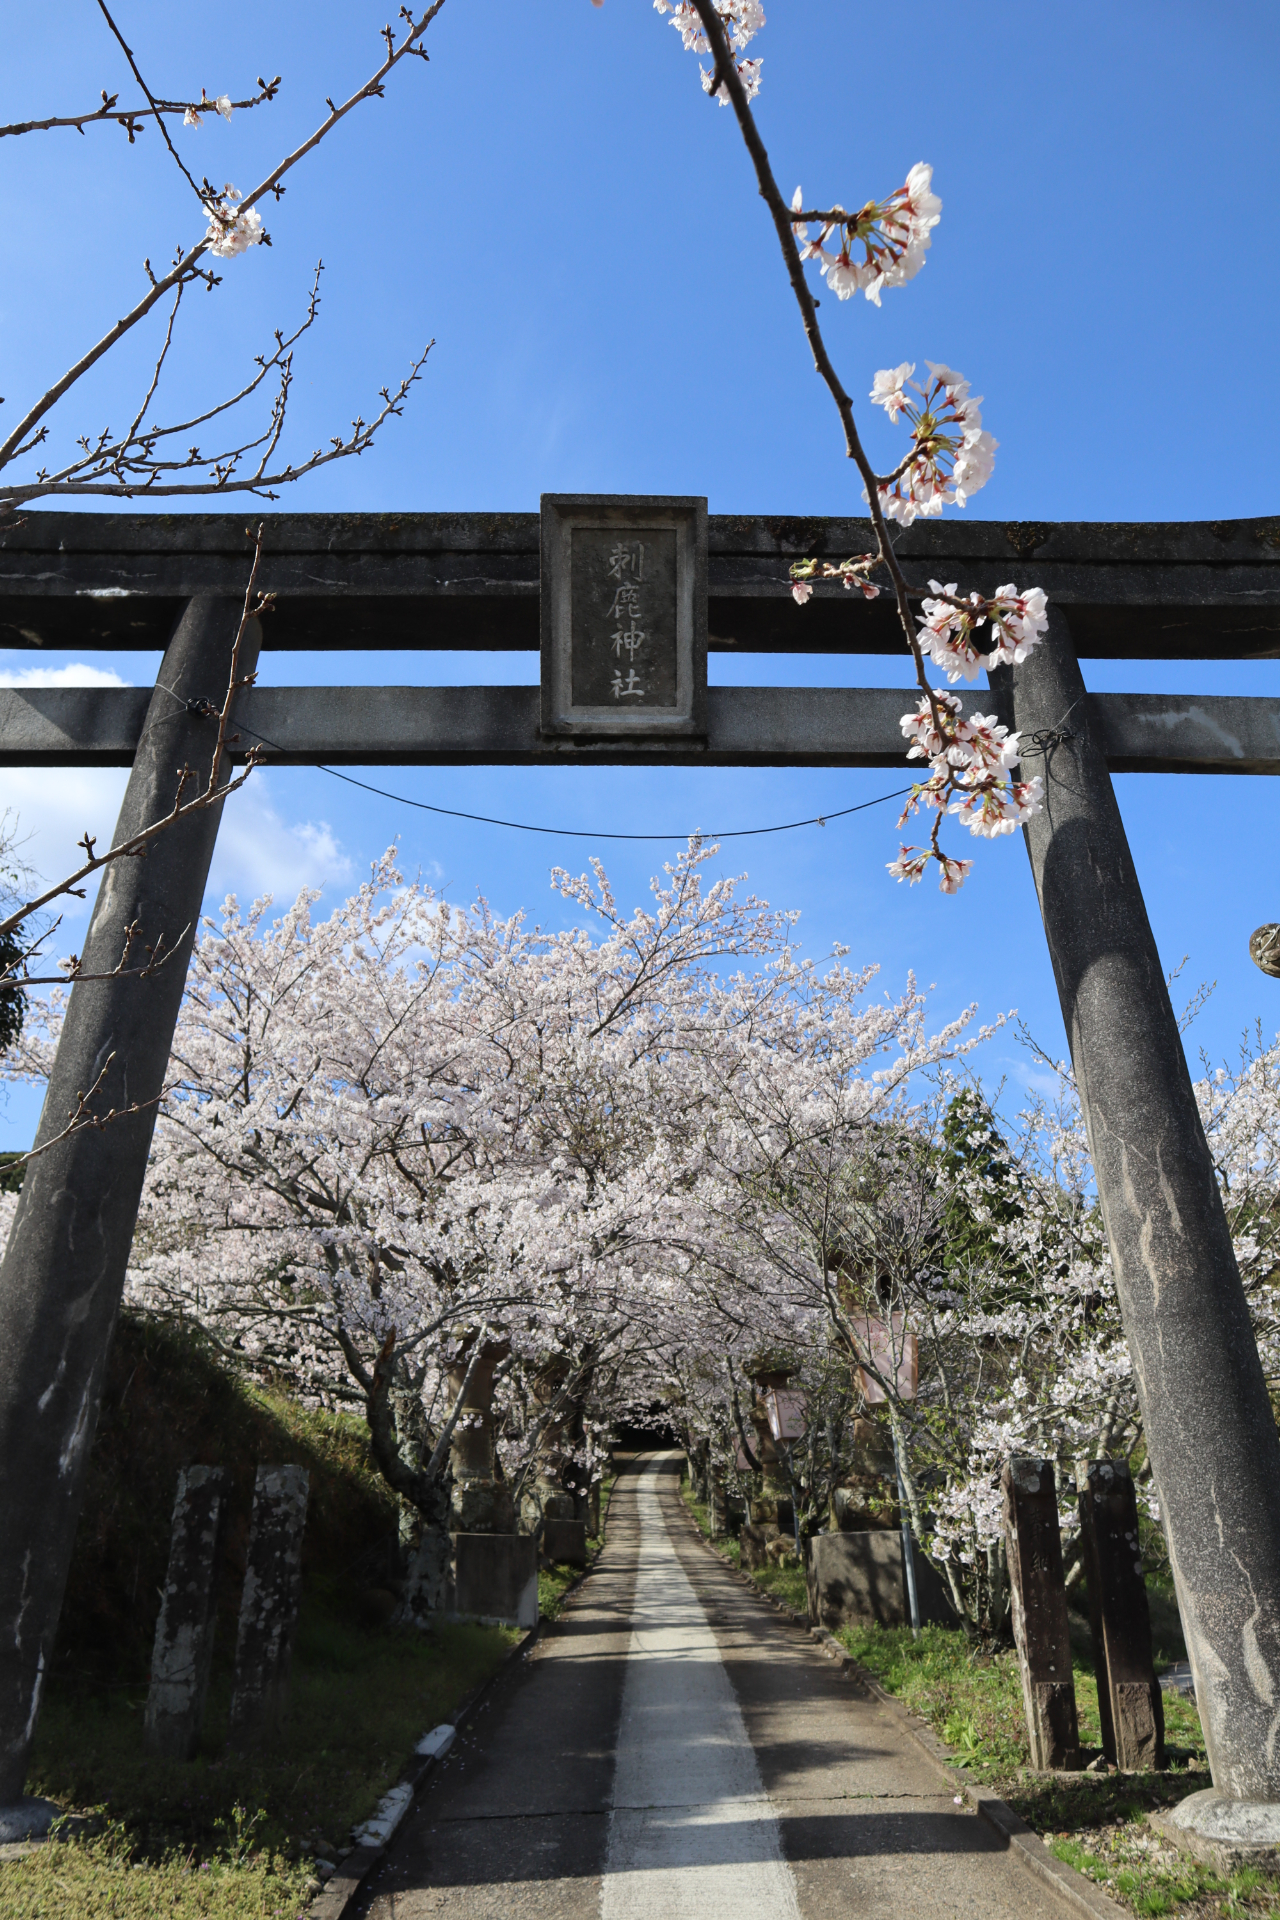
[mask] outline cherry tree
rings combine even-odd
[[[303,1394],[364,1406],[377,1465],[438,1545],[448,1506],[449,1448],[472,1386],[467,1365],[494,1365],[499,1424],[513,1475],[526,1475],[547,1429],[563,1444],[566,1404],[598,1393],[668,1283],[652,1270],[686,1171],[654,1124],[655,1084],[702,975],[725,954],[763,950],[784,935],[787,921],[756,901],[737,901],[731,881],[701,886],[707,850],[692,849],[656,886],[653,911],[621,915],[603,877],[559,883],[604,925],[600,941],[581,930],[555,935],[492,918],[483,905],[459,915],[382,861],[365,887],[323,924],[312,924],[310,895],[271,925],[263,902],[243,916],[233,902],[197,945],[139,1219],[130,1286],[140,1305],[195,1317],[239,1364],[285,1379]],[[24,1043],[32,1063],[48,1036]],[[558,1373],[550,1394],[527,1391]]]

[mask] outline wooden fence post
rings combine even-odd
[[[1054,1466],[1053,1462],[1015,1456],[1006,1463],[1002,1476],[1013,1624],[1020,1669],[1033,1768],[1041,1770],[1080,1768],[1078,1725],[1068,1628]]]
[[[1096,1663],[1103,1746],[1108,1758],[1125,1770],[1157,1770],[1165,1765],[1162,1698],[1153,1665],[1149,1610],[1141,1560],[1136,1499],[1130,1468],[1126,1461],[1080,1461],[1077,1472],[1077,1489]]]

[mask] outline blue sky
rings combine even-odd
[[[193,300],[169,397],[175,412],[218,394],[269,334],[298,315],[316,258],[326,263],[322,322],[300,345],[292,449],[305,452],[360,411],[430,337],[437,341],[421,386],[369,455],[300,484],[281,508],[534,510],[540,491],[704,492],[713,511],[856,513],[860,502],[831,407],[812,370],[772,235],[731,116],[701,97],[694,60],[646,0],[449,1],[429,35],[430,66],[414,63],[301,168],[268,218],[274,245],[228,263],[218,292]],[[1267,4],[919,5],[907,13],[831,0],[769,0],[759,121],[785,190],[856,206],[929,159],[945,207],[926,269],[883,305],[823,303],[830,345],[852,393],[900,359],[942,359],[969,375],[1001,448],[980,518],[1214,519],[1276,511],[1253,390],[1269,381],[1280,263],[1267,183],[1275,175],[1280,14]],[[812,952],[842,940],[896,992],[909,969],[936,987],[939,1018],[976,999],[985,1017],[1015,1006],[1051,1053],[1064,1039],[1024,852],[1018,840],[978,845],[975,874],[958,900],[890,882],[894,812],[888,807],[828,827],[726,846],[723,864],[776,904],[799,908]],[[0,142],[0,419],[11,418],[138,294],[144,253],[159,261],[203,223],[152,132],[131,149],[114,129]],[[603,853],[623,901],[638,901],[662,851],[540,839],[413,814],[305,769],[259,775],[227,811],[213,889],[290,896],[305,881],[340,895],[387,842],[451,896],[563,919],[547,871]],[[1188,984],[1219,982],[1191,1040],[1221,1056],[1257,1017],[1274,1032],[1277,988],[1248,962],[1247,933],[1280,907],[1256,848],[1269,848],[1273,797],[1261,781],[1125,776],[1118,789],[1162,953]],[[251,92],[256,74],[284,75],[277,104],[183,137],[191,169],[245,188],[376,65],[383,11],[356,0],[297,7],[226,0],[216,17],[181,0],[121,0],[116,15],[157,92]],[[526,770],[401,769],[376,781],[435,803],[600,832],[753,826],[847,806],[899,785],[897,776],[859,771]],[[0,120],[90,106],[104,87],[133,99],[123,61],[90,0],[56,11],[8,3]],[[41,869],[62,870],[81,831],[109,832],[123,775],[0,772],[0,802],[17,809]],[[530,680],[535,656],[266,655],[264,681]],[[1085,664],[1090,687],[1280,693],[1278,666]],[[712,660],[712,679],[796,684],[906,684],[906,663],[849,658]],[[97,373],[65,416],[61,441],[125,418],[144,366],[141,343]],[[40,673],[90,668],[140,683],[155,674],[154,656],[40,658]],[[0,1114],[0,1145],[29,1140],[35,1103],[19,1090]],[[986,1074],[1025,1078],[1028,1058],[1002,1039],[987,1050]],[[862,406],[872,452],[894,453],[893,430]],[[0,673],[18,680],[38,663],[9,654]]]

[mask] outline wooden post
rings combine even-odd
[[[1165,1764],[1162,1699],[1153,1664],[1149,1611],[1141,1560],[1135,1490],[1127,1461],[1080,1461],[1077,1472],[1078,1500],[1093,1634],[1104,1752],[1123,1770],[1161,1769]]]
[[[158,1619],[144,1726],[144,1746],[155,1755],[185,1761],[195,1757],[202,1725],[214,1633],[217,1558],[224,1517],[225,1472],[219,1467],[193,1466],[180,1473],[173,1512],[170,1555],[160,1614]]]
[[[1039,1770],[1076,1769],[1080,1766],[1078,1726],[1071,1659],[1053,1462],[1014,1456],[1005,1466],[1002,1478],[1014,1634],[1018,1654],[1033,1767]]]
[[[271,1737],[283,1719],[297,1618],[301,1572],[301,1549],[309,1486],[308,1470],[297,1466],[258,1467],[238,1635],[230,1719],[232,1744],[244,1748]]]

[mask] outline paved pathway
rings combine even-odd
[[[555,1631],[499,1686],[433,1778],[357,1910],[372,1920],[705,1920],[832,1920],[832,1916],[1061,1920],[1064,1909],[1002,1847],[986,1824],[959,1806],[886,1712],[858,1692],[800,1631],[779,1625],[695,1540],[679,1510],[674,1456],[660,1456],[620,1481],[613,1495],[606,1550]]]

